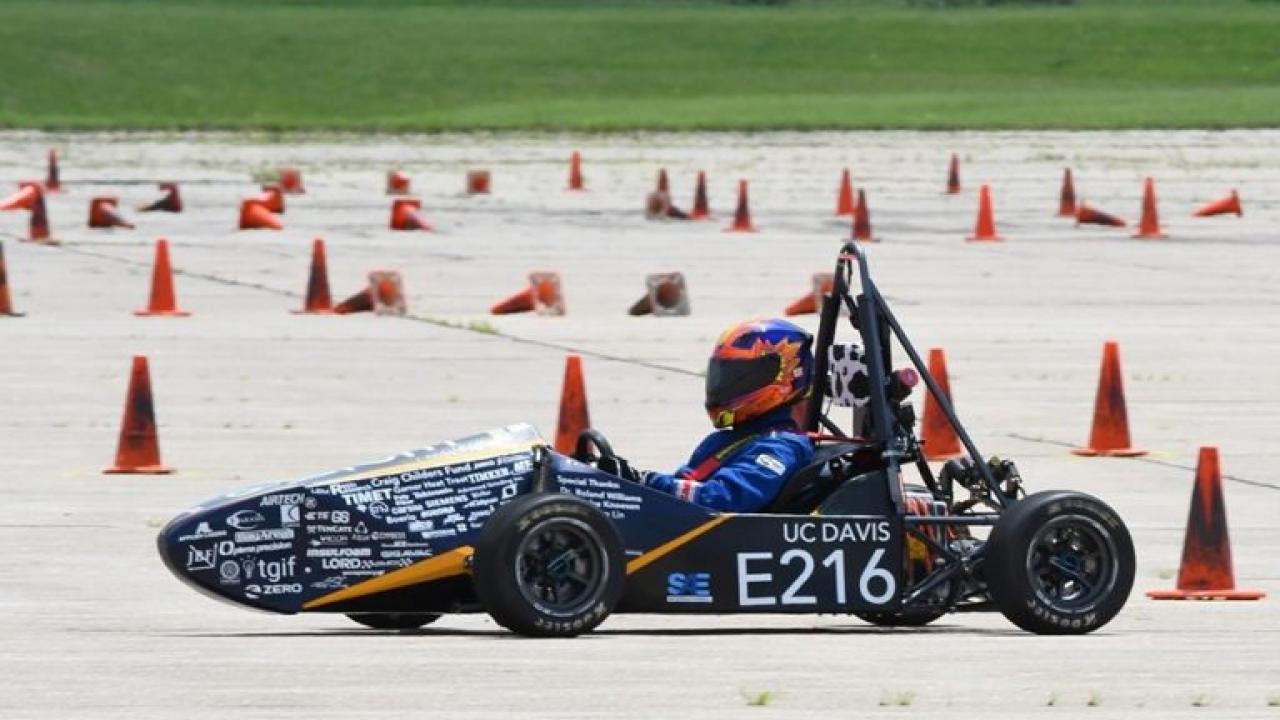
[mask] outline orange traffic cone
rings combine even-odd
[[[313,244],[309,276],[305,301],[303,309],[290,311],[296,314],[330,314],[334,313],[327,275],[326,249],[323,239],[315,238]]]
[[[258,198],[250,198],[242,201],[240,213],[239,229],[262,229],[283,230],[282,220],[274,214]]]
[[[152,203],[141,206],[137,209],[141,212],[159,211],[177,213],[182,212],[183,204],[177,183],[169,182],[163,182],[158,184],[160,190],[165,193],[161,198]]]
[[[1142,215],[1138,232],[1131,237],[1140,239],[1162,239],[1167,237],[1159,225],[1156,198],[1153,179],[1149,177],[1144,180],[1144,196],[1142,208]]]
[[[56,148],[51,148],[48,153],[48,161],[47,176],[44,187],[47,192],[56,193],[61,191],[59,166],[58,161],[58,154]]]
[[[581,168],[581,156],[579,151],[575,150],[571,153],[568,186],[568,191],[580,191],[584,190],[584,181]]]
[[[693,207],[689,215],[692,220],[703,220],[711,218],[707,193],[705,171],[698,171]]]
[[[660,168],[657,180],[656,192],[670,194],[669,181],[666,169],[664,168]]]
[[[374,270],[369,272],[367,287],[348,298],[334,308],[334,314],[348,314],[371,311],[379,315],[397,315],[402,316],[407,313],[407,305],[403,290],[402,278],[397,270]]]
[[[748,202],[748,184],[746,180],[740,180],[737,206],[733,220],[730,226],[724,232],[743,232],[752,233],[757,232],[757,228],[753,225],[751,220]]]
[[[491,185],[491,176],[489,170],[472,170],[467,173],[466,180],[466,186],[467,194],[489,194]]]
[[[1219,456],[1217,447],[1200,447],[1196,474],[1176,589],[1147,591],[1148,597],[1159,600],[1260,600],[1266,594],[1258,590],[1236,589],[1224,499],[1219,466]]]
[[[88,226],[92,228],[101,228],[122,227],[132,229],[134,225],[125,220],[118,211],[118,198],[101,196],[91,199],[88,220]]]
[[[278,168],[278,183],[283,192],[289,194],[304,194],[305,190],[302,179],[301,171],[296,168]]]
[[[22,182],[18,192],[0,201],[0,211],[17,210],[29,210],[33,208],[37,200],[38,196],[42,194],[42,190],[40,184],[36,182]]]
[[[832,291],[834,279],[832,273],[815,273],[811,279],[811,291],[807,294],[789,304],[785,309],[785,315],[791,316],[817,313],[821,307],[823,297]]]
[[[262,186],[263,193],[256,198],[267,210],[273,213],[280,214],[285,214],[285,205],[284,194],[281,186],[274,184],[268,184]]]
[[[1004,239],[996,232],[991,196],[988,184],[983,184],[980,188],[980,206],[977,221],[973,235],[968,236],[967,240],[971,242],[998,242]]]
[[[853,216],[855,211],[853,190],[850,171],[846,168],[842,172],[838,193],[835,215],[839,217],[844,217]]]
[[[1070,168],[1065,168],[1060,195],[1060,200],[1058,216],[1063,217],[1075,217],[1077,208],[1073,180],[1072,172]]]
[[[411,184],[410,179],[407,175],[400,171],[388,171],[386,179],[386,194],[391,195],[404,195],[409,193]]]
[[[421,200],[414,198],[394,199],[391,210],[390,229],[400,231],[407,231],[418,230],[429,231],[433,229],[419,211],[421,207]]]
[[[10,295],[8,284],[6,267],[4,255],[3,243],[0,243],[0,316],[6,316],[15,317],[23,315],[14,311]]]
[[[1089,205],[1084,201],[1080,201],[1077,206],[1075,215],[1076,225],[1087,224],[1092,224],[1116,227],[1124,227],[1127,223],[1122,219],[1118,217],[1096,209]]]
[[[961,186],[959,172],[959,164],[958,155],[954,153],[951,155],[946,190],[946,194],[959,194],[961,191]]]
[[[155,256],[149,302],[147,308],[134,311],[135,316],[189,316],[189,312],[177,309],[173,280],[173,273],[170,262],[168,242],[163,237],[156,241]]]
[[[960,442],[957,433],[930,393],[926,392],[921,428],[921,439],[925,456],[928,460],[939,461],[964,456],[965,451]],[[940,348],[930,348],[928,369],[945,397],[955,407],[950,389],[944,350]]]
[[[1193,216],[1200,217],[1205,217],[1233,213],[1237,216],[1242,216],[1242,209],[1238,194],[1234,188],[1228,197],[1209,203],[1196,210]]]
[[[563,454],[570,454],[574,452],[578,438],[582,432],[590,427],[590,422],[581,357],[576,354],[569,354],[566,358],[563,383],[554,444],[555,450]]]
[[[147,358],[143,356],[134,356],[115,461],[114,465],[104,470],[105,474],[165,474],[173,472],[172,468],[162,465],[160,456]]]
[[[35,201],[31,208],[28,237],[29,241],[50,244],[58,244],[51,239],[51,231],[43,192],[37,194]]]
[[[865,242],[874,242],[869,215],[869,210],[864,189],[858,189],[858,201],[855,209],[852,236],[854,240]]]
[[[658,317],[671,316],[685,316],[690,314],[690,305],[684,275],[679,272],[653,274],[646,276],[647,293],[633,304],[628,311],[629,315],[636,316],[652,314]]]
[[[1103,456],[1132,457],[1146,454],[1146,450],[1132,447],[1128,424],[1118,345],[1114,340],[1105,342],[1098,389],[1096,396],[1093,424],[1088,447],[1073,448],[1072,453],[1082,456]]]
[[[539,315],[560,316],[565,314],[565,306],[559,274],[555,272],[535,272],[530,274],[528,287],[493,305],[490,310],[491,314],[500,315],[528,312],[532,311]]]

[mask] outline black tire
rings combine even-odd
[[[857,617],[870,624],[882,627],[922,627],[940,618],[947,613],[943,610],[930,608],[914,608],[895,613],[885,612],[862,612],[854,613]]]
[[[347,614],[348,618],[357,623],[373,629],[384,630],[408,630],[417,629],[434,622],[439,619],[442,615],[431,613],[364,613],[360,614]]]
[[[1008,508],[995,525],[988,540],[984,571],[992,601],[1013,624],[1036,634],[1084,634],[1104,626],[1124,607],[1132,587],[1135,570],[1133,539],[1118,514],[1101,500],[1079,492],[1054,491],[1032,494]]]
[[[520,496],[499,508],[486,522],[476,542],[472,573],[477,595],[484,609],[502,626],[521,635],[544,637],[571,637],[594,629],[609,615],[621,597],[625,578],[625,565],[621,539],[613,523],[587,501],[562,493],[542,493]]]

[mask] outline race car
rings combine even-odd
[[[804,426],[817,447],[812,463],[791,477],[776,498],[760,513],[737,514],[712,511],[604,472],[619,465],[608,440],[595,429],[584,432],[572,457],[556,452],[528,425],[515,425],[299,480],[255,486],[219,496],[177,515],[158,535],[159,553],[172,573],[199,591],[244,606],[277,613],[341,613],[370,628],[415,629],[450,613],[485,612],[510,631],[531,636],[571,636],[590,631],[613,613],[849,613],[880,626],[920,626],[953,611],[997,610],[1024,630],[1044,634],[1081,634],[1101,628],[1121,610],[1133,584],[1135,561],[1131,535],[1115,511],[1095,497],[1067,490],[1026,494],[1014,463],[981,455],[872,280],[864,250],[850,243],[838,255],[833,289],[824,296],[815,350],[816,396],[805,407]],[[949,461],[936,474],[924,458],[909,397],[920,380],[956,431],[969,458]],[[893,339],[910,360],[911,366],[891,372]],[[836,344],[837,327],[847,325],[859,338],[857,343]],[[905,473],[914,466],[920,480],[909,484]],[[836,417],[839,407],[849,411],[843,425]]]

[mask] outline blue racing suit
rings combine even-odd
[[[799,429],[790,414],[790,408],[783,408],[733,427],[713,432],[696,447],[687,463],[671,474],[651,472],[645,474],[643,482],[650,487],[711,509],[734,512],[757,512],[773,501],[785,483],[799,470],[811,462],[814,454],[813,444]]]

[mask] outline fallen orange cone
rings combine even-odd
[[[137,208],[141,212],[151,212],[158,211],[176,213],[182,212],[183,204],[178,185],[172,182],[164,182],[157,184],[160,190],[165,193],[162,197],[154,202]]]
[[[1106,341],[1104,349],[1089,446],[1072,449],[1072,453],[1082,456],[1101,456],[1132,457],[1146,454],[1146,450],[1133,447],[1131,442],[1118,346],[1115,341]]]
[[[958,155],[954,153],[951,155],[946,189],[946,194],[959,194],[961,191],[961,186],[959,172],[959,162]]]
[[[262,229],[283,230],[283,224],[279,217],[272,213],[258,198],[244,199],[241,204],[239,224],[240,229]]]
[[[839,217],[848,217],[854,215],[855,210],[853,190],[850,171],[846,168],[842,172],[838,193],[835,215]]]
[[[645,212],[646,218],[651,220],[672,219],[690,219],[690,215],[675,207],[667,193],[654,191],[648,194],[645,200]]]
[[[432,231],[432,227],[420,213],[421,201],[415,198],[394,199],[391,210],[390,229],[398,231],[411,231],[415,230]]]
[[[296,314],[334,314],[327,273],[326,251],[324,241],[320,238],[316,238],[313,243],[310,267],[305,301],[303,309],[290,311]]]
[[[411,184],[410,179],[407,175],[399,171],[388,171],[386,181],[386,194],[391,195],[404,195],[409,193]]]
[[[96,197],[91,199],[88,220],[88,226],[92,228],[103,228],[122,227],[131,229],[135,226],[120,215],[118,208],[118,200],[114,197]]]
[[[280,214],[285,214],[285,206],[284,193],[280,185],[274,184],[262,185],[262,194],[256,198],[266,209],[273,213]]]
[[[147,358],[143,356],[133,356],[131,372],[123,418],[114,465],[104,470],[105,474],[165,474],[173,472],[172,468],[164,466],[161,462]]]
[[[584,180],[581,168],[581,156],[579,151],[576,150],[571,153],[568,186],[568,191],[580,191],[584,190]]]
[[[278,168],[278,183],[283,192],[289,194],[304,194],[305,190],[300,169],[295,168]]]
[[[1061,217],[1075,217],[1077,208],[1072,172],[1070,168],[1065,168],[1060,195],[1060,200],[1058,214]]]
[[[576,448],[577,441],[582,432],[591,427],[590,423],[581,357],[576,354],[569,354],[566,358],[560,405],[558,413],[554,446],[555,450],[563,454],[572,454]]]
[[[1198,460],[1176,589],[1147,591],[1148,597],[1159,600],[1257,600],[1266,596],[1261,590],[1236,589],[1224,498],[1220,474],[1218,449],[1214,447],[1200,447]]]
[[[1075,216],[1076,225],[1087,224],[1091,224],[1116,227],[1124,227],[1127,223],[1123,219],[1091,207],[1087,202],[1082,201],[1078,204]]]
[[[646,277],[646,294],[633,304],[628,311],[628,315],[637,316],[651,314],[658,317],[673,316],[686,316],[690,314],[690,305],[684,276],[680,272],[651,274]]]
[[[533,312],[538,315],[555,316],[562,316],[566,311],[559,274],[555,272],[534,272],[529,274],[529,283],[528,287],[493,305],[490,310],[491,314],[500,315]]]
[[[23,210],[29,210],[33,208],[42,191],[40,184],[35,182],[22,182],[18,192],[0,201],[0,211]]]
[[[971,242],[998,242],[1004,239],[996,232],[993,207],[989,186],[984,183],[980,188],[980,202],[979,211],[973,235],[968,236],[967,240]]]
[[[161,237],[156,242],[150,295],[147,308],[134,311],[135,316],[189,316],[189,312],[178,309],[174,290],[173,273],[170,261],[168,241]]]
[[[56,193],[61,191],[60,174],[57,149],[51,148],[48,154],[48,162],[47,175],[44,188],[47,192]]]
[[[855,209],[852,236],[854,240],[865,242],[874,242],[869,214],[869,210],[864,189],[858,189],[858,201]]]
[[[9,290],[6,265],[4,255],[3,243],[0,243],[0,316],[18,317],[22,314],[14,311]]]
[[[706,176],[704,171],[699,171],[698,173],[693,204],[689,217],[694,220],[705,220],[711,217],[707,193],[706,180]]]
[[[926,392],[921,428],[921,441],[926,459],[933,461],[948,460],[966,455],[954,428],[933,397],[932,393]],[[950,389],[945,354],[941,348],[931,348],[929,356],[928,369],[947,401],[954,405]]]
[[[1144,196],[1142,208],[1142,214],[1139,229],[1132,237],[1139,239],[1162,239],[1167,237],[1159,225],[1156,197],[1153,178],[1147,177],[1144,182]]]
[[[472,170],[467,173],[466,186],[468,194],[490,194],[491,180],[490,172],[486,170]]]
[[[749,208],[748,193],[748,184],[746,180],[739,180],[738,202],[733,220],[729,227],[724,232],[741,232],[752,233],[757,232],[757,228],[752,224]]]
[[[368,286],[364,289],[348,298],[333,309],[336,314],[348,314],[371,311],[379,315],[389,315],[402,316],[407,313],[407,305],[403,290],[402,278],[398,271],[390,270],[372,270],[368,275]]]
[[[834,277],[830,272],[814,273],[811,279],[811,291],[807,294],[789,304],[785,309],[785,315],[792,316],[817,313],[822,306],[823,298],[832,292]]]
[[[1194,216],[1199,217],[1206,217],[1234,213],[1237,217],[1242,216],[1242,208],[1237,191],[1233,189],[1228,197],[1209,203],[1201,207],[1194,212]]]

